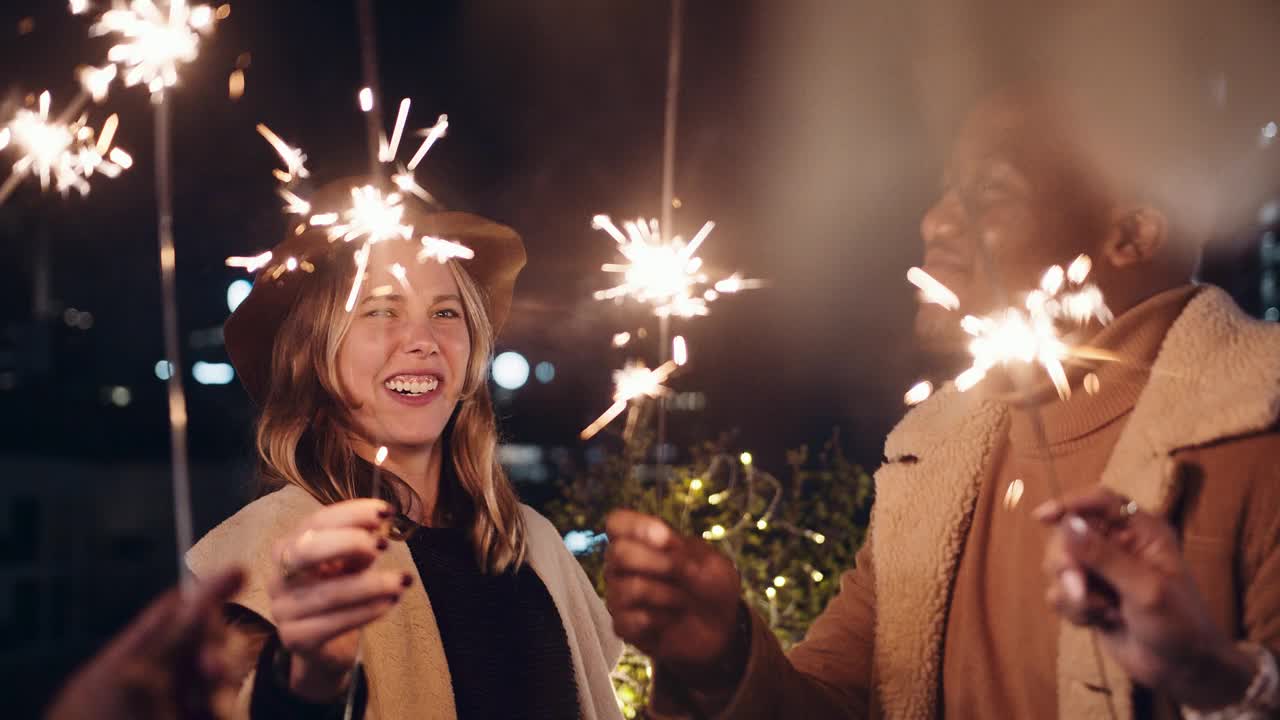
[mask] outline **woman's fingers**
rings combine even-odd
[[[371,531],[379,530],[392,514],[390,506],[385,501],[373,499],[357,499],[327,505],[311,514],[304,523],[303,530],[316,530],[340,528],[361,528]]]
[[[412,576],[398,571],[369,571],[328,579],[290,590],[278,597],[273,607],[273,613],[279,622],[298,620],[315,617],[385,600],[395,601],[406,588],[412,584]]]
[[[291,651],[297,653],[310,653],[316,651],[331,640],[350,631],[355,630],[379,618],[395,605],[395,601],[390,599],[380,599],[368,603],[325,614],[287,622],[282,622],[277,625],[277,631],[282,644]]]
[[[388,540],[367,530],[349,527],[326,529],[307,529],[283,544],[278,555],[282,579],[286,585],[304,584],[313,581],[316,576],[328,576],[359,571],[370,565],[389,544]]]

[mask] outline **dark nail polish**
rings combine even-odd
[[[381,551],[385,550],[389,547],[389,543],[388,539],[384,537],[379,537],[376,543],[377,549]]]
[[[406,588],[412,585],[413,579],[411,575],[406,573],[402,576],[401,585]]]
[[[391,509],[387,508],[383,508],[378,511],[378,517],[382,519],[386,519],[391,517],[392,513]]]

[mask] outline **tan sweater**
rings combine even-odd
[[[1001,503],[1003,490],[990,483],[1011,428],[1009,404],[947,387],[909,413],[886,439],[886,463],[876,474],[877,497],[867,545],[859,552],[855,569],[842,575],[840,591],[809,630],[806,639],[785,656],[763,620],[753,616],[751,652],[742,681],[717,718],[857,718],[928,719],[943,716],[944,650],[953,592],[983,486],[990,485]],[[1252,639],[1280,652],[1280,432],[1280,328],[1245,317],[1223,291],[1206,286],[1189,302],[1165,335],[1155,362],[1127,419],[1110,429],[1118,435],[1100,476],[1101,483],[1136,500],[1143,509],[1166,517],[1181,533],[1184,558],[1216,621],[1232,637]],[[1045,659],[1045,643],[1020,645],[1021,654],[1009,661],[1016,667],[1034,667],[1054,691],[1036,706],[1034,717],[1108,718],[1087,632],[1050,617],[1056,652]],[[1122,720],[1133,718],[1133,690],[1120,668],[1107,658],[1105,670]],[[673,694],[659,680],[655,687],[659,717],[690,717],[674,708]],[[989,664],[972,668],[972,682],[994,687],[989,675],[998,670]],[[1157,699],[1157,717],[1178,717],[1168,702]],[[1026,584],[1043,591],[1038,565]],[[1006,633],[1006,620],[999,619],[985,629]],[[991,709],[985,717],[1013,717],[1012,711]],[[1026,488],[1019,506],[1032,507]]]
[[[1044,601],[1045,584],[1041,569],[1049,532],[1030,512],[1053,496],[1041,441],[1034,427],[1034,413],[1039,412],[1061,491],[1069,494],[1097,483],[1146,380],[1146,369],[1154,362],[1162,339],[1195,290],[1189,287],[1160,294],[1125,314],[1090,342],[1131,362],[1096,366],[1097,393],[1089,393],[1078,380],[1069,399],[1062,401],[1050,384],[1040,383],[1028,399],[1013,393],[987,393],[1010,407],[1007,434],[978,493],[971,526],[959,562],[946,626],[942,681],[944,714],[949,720],[972,718],[1038,718],[1052,716],[1056,707],[1057,616]]]
[[[391,612],[363,629],[362,654],[369,690],[366,720],[454,720],[456,715],[448,666],[429,598],[405,542],[393,542],[379,561],[382,566],[411,574],[414,582]],[[265,622],[245,622],[232,636],[239,650],[232,666],[244,677],[235,719],[247,719],[255,664],[272,619],[266,585],[271,573],[278,572],[278,561],[272,550],[277,540],[293,530],[306,516],[322,506],[299,487],[287,486],[250,504],[203,537],[187,555],[187,563],[197,577],[237,564],[248,572],[245,586],[232,601]],[[528,536],[527,561],[545,585],[558,610],[572,657],[582,720],[621,720],[621,715],[609,676],[623,648],[612,629],[611,618],[577,560],[567,550],[559,534],[548,520],[522,504]]]

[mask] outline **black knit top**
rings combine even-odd
[[[453,528],[420,528],[406,541],[432,604],[450,673],[458,719],[463,720],[514,719],[543,720],[570,720],[581,716],[571,654],[557,608],[539,576],[527,565],[500,575],[483,574],[465,530]],[[341,706],[307,704],[289,694],[269,669],[269,655],[279,646],[273,641],[264,649],[251,707],[251,717],[315,719],[341,717]],[[432,708],[422,708],[420,718],[432,717]]]

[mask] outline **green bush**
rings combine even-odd
[[[806,446],[787,453],[788,471],[781,480],[756,465],[748,453],[730,453],[725,445],[706,444],[694,450],[691,464],[665,467],[643,463],[649,442],[643,437],[610,454],[563,489],[563,497],[548,506],[549,519],[562,531],[577,530],[601,533],[609,510],[627,508],[657,515],[685,534],[699,534],[734,559],[741,575],[745,600],[768,620],[785,649],[797,642],[838,589],[840,572],[850,568],[865,537],[873,486],[869,474],[843,457],[837,433],[815,454]],[[646,705],[650,674],[649,660],[629,646],[613,677],[624,714],[630,718]],[[603,544],[577,556],[603,597]]]

